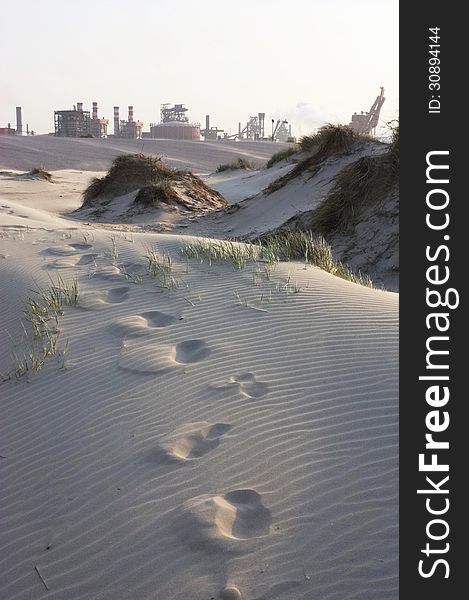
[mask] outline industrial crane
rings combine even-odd
[[[370,135],[370,134],[375,135],[375,130],[378,123],[381,108],[385,100],[384,93],[384,87],[380,87],[380,93],[376,98],[369,111],[366,113],[356,114],[352,115],[352,119],[350,125],[354,130],[361,134]]]

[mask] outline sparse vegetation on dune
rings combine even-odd
[[[351,152],[358,142],[370,142],[373,138],[359,134],[348,126],[337,124],[327,124],[319,129],[315,134],[304,136],[300,139],[299,145],[299,149],[303,156],[290,172],[271,183],[267,189],[269,194],[283,187],[290,181],[307,171],[313,175],[319,168],[322,162],[328,158],[335,155]]]
[[[36,179],[43,179],[51,183],[53,183],[53,178],[51,173],[47,171],[42,168],[34,168],[26,174],[28,175],[26,176],[32,177]]]
[[[367,141],[374,139],[358,133],[350,127],[346,125],[336,124],[329,123],[321,127],[315,134],[303,136],[299,142],[300,147],[303,152],[314,152],[323,156],[330,156],[336,154],[351,151],[356,140]]]
[[[127,154],[118,156],[114,159],[108,172],[104,177],[93,179],[83,193],[83,206],[89,206],[98,196],[113,197],[125,194],[142,187],[159,183],[169,178],[174,175],[175,170],[165,164],[161,157],[156,157],[139,154]]]
[[[288,260],[300,260],[314,265],[329,273],[346,280],[368,287],[372,287],[372,281],[368,276],[353,272],[348,266],[339,261],[334,260],[330,246],[322,236],[315,235],[310,231],[286,231],[273,234],[267,234],[253,241],[260,246],[260,257],[276,257],[277,261]]]
[[[279,162],[283,161],[287,161],[291,162],[293,161],[293,157],[297,155],[300,151],[300,147],[297,143],[290,146],[279,151],[272,155],[266,164],[266,168],[270,168]]]
[[[226,241],[205,239],[201,239],[183,246],[180,251],[181,255],[187,258],[193,258],[209,262],[207,263],[229,261],[237,271],[244,268],[246,264],[246,260],[250,258],[254,259],[257,251],[251,244],[242,244],[231,241]]]
[[[399,129],[397,125],[393,132],[393,139],[387,152],[379,155],[362,157],[342,170],[336,177],[332,189],[322,203],[312,214],[311,223],[312,228],[325,234],[339,230],[344,230],[357,220],[364,208],[383,199],[398,184],[399,164]]]
[[[221,164],[217,167],[216,171],[217,173],[229,170],[243,169],[248,170],[255,170],[257,167],[253,162],[248,159],[239,157],[230,163]]]
[[[133,203],[141,205],[146,208],[151,207],[155,208],[163,204],[170,205],[174,205],[178,202],[180,198],[168,181],[164,180],[153,185],[141,187]]]
[[[68,351],[68,340],[63,349],[59,351],[58,340],[60,331],[58,326],[59,317],[63,315],[63,307],[68,306],[76,306],[79,302],[78,282],[75,278],[72,282],[65,282],[59,275],[56,282],[52,281],[50,287],[46,290],[37,290],[34,296],[27,299],[24,311],[25,320],[22,324],[25,336],[22,344],[23,350],[16,349],[12,351],[14,366],[9,372],[0,374],[0,381],[6,381],[14,378],[19,379],[31,373],[37,373],[44,367],[47,359],[52,356],[62,356],[62,367],[64,367],[65,355]]]
[[[83,207],[95,206],[97,200],[99,204],[106,204],[114,197],[121,196],[138,189],[134,204],[146,208],[155,208],[162,204],[171,205],[180,204],[189,209],[210,209],[226,207],[228,204],[221,194],[207,186],[199,177],[188,171],[173,169],[163,161],[162,157],[147,156],[142,154],[127,154],[115,158],[108,172],[103,178],[93,178],[83,193]]]
[[[243,270],[249,260],[262,262],[271,267],[280,261],[296,260],[315,265],[327,272],[349,281],[372,288],[372,282],[370,278],[359,273],[355,273],[346,265],[333,259],[331,249],[323,237],[314,235],[310,232],[294,231],[287,231],[258,237],[250,243],[242,243],[234,241],[227,241],[203,239],[184,245],[179,252],[183,257],[209,262],[230,262],[236,270]]]

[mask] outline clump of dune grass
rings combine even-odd
[[[257,251],[255,247],[249,244],[242,244],[231,241],[222,241],[216,240],[202,239],[195,242],[184,244],[180,250],[180,254],[185,257],[191,259],[196,259],[210,263],[229,261],[236,270],[242,270],[246,265],[247,259],[255,257]]]
[[[360,273],[355,273],[346,265],[333,259],[331,248],[322,236],[314,236],[311,232],[293,231],[287,231],[255,238],[251,243],[241,243],[234,241],[226,241],[203,239],[181,246],[180,254],[189,259],[197,259],[211,264],[215,262],[230,262],[236,270],[243,270],[249,260],[266,264],[268,268],[265,273],[270,274],[270,268],[277,263],[282,261],[297,260],[317,266],[327,272],[346,280],[372,288],[372,282],[370,278]]]
[[[309,172],[312,176],[318,171],[322,162],[332,156],[351,152],[356,146],[358,142],[364,142],[372,140],[373,138],[360,134],[348,126],[337,124],[328,124],[321,127],[315,134],[304,136],[300,139],[299,144],[300,152],[304,155],[290,172],[271,183],[267,188],[267,192],[271,193],[283,187],[289,182],[305,172]]]
[[[163,274],[167,274],[172,272],[172,261],[171,256],[164,253],[161,256],[158,251],[151,248],[147,248],[145,257],[148,262],[147,266],[147,270],[150,276],[155,277]]]
[[[93,200],[100,196],[114,197],[125,194],[142,187],[150,185],[154,185],[174,175],[175,170],[165,164],[161,157],[155,157],[142,154],[127,154],[118,156],[114,159],[108,172],[104,177],[92,179],[90,183],[83,193],[83,206],[91,205]]]
[[[260,246],[260,257],[268,257],[271,262],[273,257],[277,257],[277,261],[294,260],[300,260],[314,265],[329,273],[346,280],[368,287],[372,287],[372,281],[368,276],[353,272],[348,266],[341,262],[334,260],[331,249],[324,237],[315,235],[310,231],[286,231],[273,234],[267,234],[253,241]]]
[[[62,367],[64,365],[65,355],[68,351],[68,340],[64,349],[61,353],[58,344],[59,330],[58,325],[60,317],[63,313],[63,307],[77,305],[79,301],[79,295],[78,284],[76,278],[71,282],[64,281],[62,277],[58,276],[56,281],[51,280],[51,285],[47,290],[37,289],[33,297],[28,298],[23,312],[25,320],[21,322],[24,333],[24,338],[21,344],[22,350],[15,348],[12,353],[15,366],[6,373],[0,374],[0,380],[5,381],[15,378],[19,379],[30,374],[39,372],[45,365],[47,357],[63,355]]]
[[[51,183],[53,183],[53,178],[51,173],[47,171],[42,168],[34,168],[28,172],[27,176],[33,177],[37,179],[43,179]]]
[[[171,205],[177,204],[180,198],[177,193],[171,185],[168,180],[163,180],[155,184],[142,187],[135,198],[134,203],[142,206],[146,208],[150,207],[155,208],[162,204]]]
[[[335,231],[344,231],[357,220],[364,209],[380,201],[397,186],[399,171],[399,129],[398,125],[393,133],[393,139],[387,152],[376,156],[364,156],[340,171],[335,178],[333,186],[329,193],[312,215],[311,220],[311,227],[325,234]]]
[[[217,173],[229,170],[243,169],[248,170],[255,170],[257,167],[253,162],[245,158],[239,157],[230,163],[221,164],[217,167],[216,171]]]
[[[370,136],[366,136],[357,132],[347,125],[335,124],[330,123],[323,126],[315,133],[311,135],[307,135],[302,137],[299,142],[300,147],[302,152],[312,152],[319,153],[324,156],[329,156],[350,151],[357,140],[371,140]]]
[[[291,162],[292,158],[297,155],[300,150],[300,146],[298,144],[294,144],[290,146],[279,151],[272,155],[266,164],[266,168],[269,168],[282,161],[287,161]]]
[[[108,204],[113,198],[138,190],[133,204],[143,207],[157,207],[162,204],[171,205],[181,204],[190,210],[210,210],[226,207],[228,203],[222,195],[205,184],[200,178],[189,171],[174,169],[165,164],[161,157],[154,157],[141,154],[129,154],[116,157],[113,162],[108,172],[103,178],[93,178],[83,193],[83,202],[82,207],[93,206],[95,201],[98,197],[100,205]]]

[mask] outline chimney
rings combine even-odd
[[[208,115],[206,115],[206,133],[205,137],[206,141],[209,135],[210,125],[210,116]]]
[[[93,102],[92,105],[92,119],[97,120],[98,118],[98,104],[97,102]]]
[[[83,110],[83,103],[81,102],[77,102],[77,111],[82,112]]]
[[[114,136],[119,136],[120,132],[120,127],[119,110],[119,106],[114,106]]]
[[[128,109],[128,120],[129,122],[133,122],[134,121],[133,106],[129,106]]]
[[[17,135],[22,135],[22,108],[20,107],[16,107],[16,119],[17,123],[16,132]]]

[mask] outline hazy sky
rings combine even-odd
[[[134,105],[135,118],[142,120],[147,131],[150,123],[159,121],[160,103],[186,103],[190,120],[204,123],[205,114],[211,114],[211,124],[236,133],[238,121],[245,123],[250,116],[265,111],[267,124],[273,118],[286,118],[291,124],[295,135],[306,134],[325,122],[349,122],[352,112],[369,109],[381,86],[385,87],[386,100],[381,113],[381,123],[398,117],[398,0],[172,0],[103,0],[99,1],[29,0],[12,4],[1,0],[2,10],[0,24],[0,53],[3,69],[0,97],[0,127],[16,123],[15,106],[23,106],[23,122],[39,133],[53,131],[53,110],[70,108],[78,101],[83,101],[85,110],[91,110],[91,102],[97,100],[100,115],[109,119],[111,133],[113,105],[121,106],[121,118],[127,117],[127,105]]]

